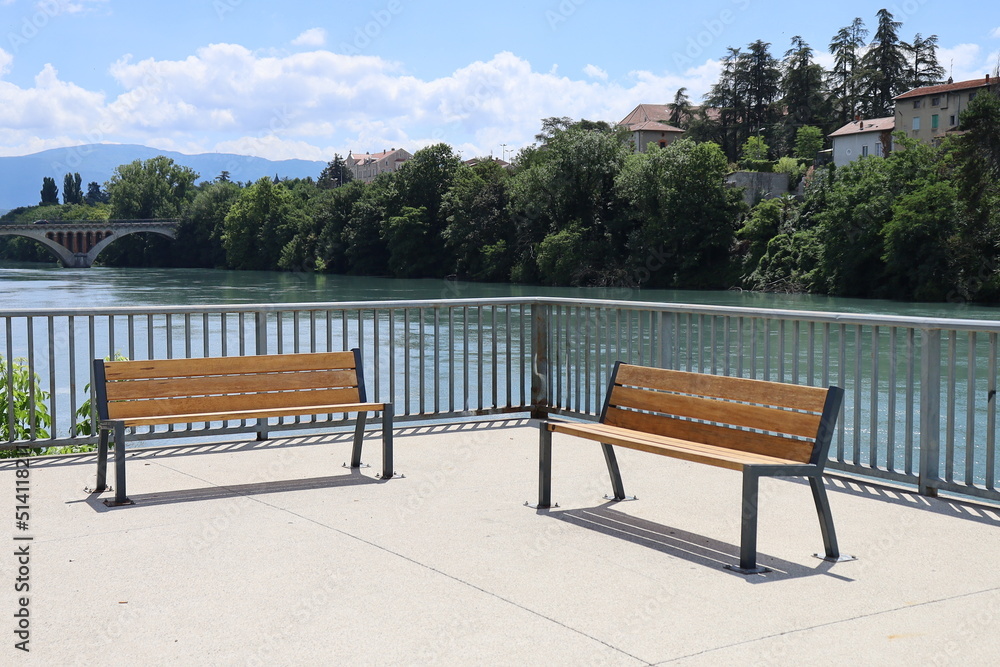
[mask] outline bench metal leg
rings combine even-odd
[[[109,431],[105,428],[98,426],[99,441],[97,455],[97,470],[95,487],[91,491],[91,493],[100,493],[107,490],[107,463]]]
[[[535,506],[525,501],[525,505],[537,509],[548,509],[552,507],[551,498],[551,474],[552,452],[552,432],[548,430],[544,424],[539,425],[539,488],[538,502]]]
[[[367,412],[359,412],[357,416],[350,467],[357,468],[362,465],[362,457],[363,439],[367,416]]]
[[[131,500],[127,498],[126,491],[126,480],[125,465],[126,461],[125,442],[125,427],[123,423],[119,422],[113,423],[115,448],[114,447],[115,460],[115,471],[116,477],[115,492],[115,496],[113,500],[105,500],[104,504],[108,506],[117,506],[134,504]]]
[[[635,500],[635,498],[626,498],[623,488],[623,484],[615,453],[611,444],[605,443],[601,443],[602,448],[607,465],[613,489],[613,498],[605,495],[605,498],[619,501],[629,499]]]
[[[394,475],[393,450],[393,423],[394,409],[391,404],[386,404],[382,412],[382,457],[383,467],[381,479],[391,479]]]
[[[825,556],[821,554],[813,554],[818,558],[831,562],[839,562],[857,559],[853,556],[840,554],[828,499],[821,476],[810,476],[809,480],[819,519],[824,544]]]
[[[743,474],[740,563],[738,568],[727,564],[726,568],[745,574],[756,574],[771,571],[767,568],[758,567],[756,562],[757,548],[757,524],[759,475],[749,469],[744,469]]]

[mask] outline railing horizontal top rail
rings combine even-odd
[[[443,308],[518,305],[544,305],[720,316],[776,319],[829,324],[906,327],[931,330],[972,330],[1000,334],[1000,319],[967,319],[827,312],[823,311],[741,307],[661,302],[594,299],[577,299],[553,297],[497,297],[418,300],[394,300],[249,304],[207,304],[176,306],[123,307],[90,308],[86,307],[38,310],[28,309],[14,309],[0,312],[0,316],[13,317],[29,317],[104,316],[148,314],[180,314],[299,311]]]

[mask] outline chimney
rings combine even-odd
[[[990,75],[988,72],[985,77],[985,84],[988,85],[990,84]]]

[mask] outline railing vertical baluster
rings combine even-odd
[[[919,474],[915,467],[914,452],[914,424],[915,420],[914,411],[916,391],[915,382],[916,369],[918,365],[916,354],[916,328],[910,327],[907,331],[907,349],[908,359],[907,382],[906,418],[905,435],[905,464],[906,472],[911,475]]]
[[[879,378],[879,326],[871,326],[870,361],[871,366],[870,393],[869,434],[870,445],[869,450],[869,465],[876,468],[878,461],[878,432]]]
[[[388,343],[389,391],[388,402],[397,403],[396,382],[396,352],[395,313],[395,309],[390,308],[388,311]]]
[[[509,408],[513,407],[512,368],[513,359],[512,354],[512,329],[511,304],[506,304],[505,311],[506,324],[505,328],[506,334],[506,354],[505,359],[506,381],[506,407]]]
[[[847,365],[846,356],[846,325],[841,324],[838,329],[838,339],[839,351],[838,362],[838,386],[845,389],[846,395],[846,369]],[[838,451],[837,460],[842,463],[845,462],[846,454],[846,435],[847,401],[844,401],[844,405],[839,423],[841,424],[838,440]],[[857,409],[856,401],[851,407],[853,411]]]
[[[791,382],[794,384],[800,384],[799,374],[800,370],[800,339],[801,335],[800,328],[800,322],[797,320],[793,322],[792,343],[792,348],[791,352],[792,356],[792,372]]]
[[[975,331],[968,333],[966,404],[965,481],[965,485],[972,485],[975,478],[975,455],[976,451],[975,442],[976,423],[975,416],[976,374],[976,357],[977,337]]]
[[[988,490],[996,490],[996,406],[998,359],[998,333],[990,333],[989,338],[989,348],[987,386],[986,460],[985,469],[985,485]]]
[[[455,412],[455,389],[456,385],[455,376],[456,371],[455,356],[455,339],[454,332],[455,328],[454,307],[449,307],[448,312],[448,317],[449,321],[448,328],[448,362],[449,366],[448,377],[448,399],[449,411]]]
[[[410,375],[410,308],[404,308],[404,371],[404,415],[411,415]]]
[[[433,335],[434,355],[433,353],[434,362],[433,367],[434,385],[434,413],[440,413],[440,372],[441,368],[440,363],[440,309],[436,306],[433,310],[434,324]]]
[[[477,316],[477,386],[478,398],[477,405],[480,410],[485,406],[484,395],[484,367],[485,369],[484,356],[483,327],[484,323],[484,306],[481,305],[476,308]]]
[[[423,307],[417,307],[418,329],[418,338],[417,361],[419,395],[418,396],[419,414],[426,414],[426,403],[425,399],[426,391],[426,365],[425,361],[426,357],[425,330],[425,311]]]
[[[497,331],[497,326],[496,313],[498,306],[492,305],[490,309],[491,333],[491,364],[492,380],[491,387],[492,393],[490,407],[499,407],[499,402],[498,398],[499,388],[498,381],[499,375],[498,360],[498,347],[499,337]]]
[[[854,391],[853,436],[852,463],[858,465],[861,461],[861,439],[863,374],[862,369],[863,347],[862,338],[862,326],[857,324],[854,328]]]
[[[886,420],[887,424],[886,445],[886,468],[890,471],[895,471],[895,454],[896,444],[895,440],[896,424],[897,374],[898,368],[897,353],[897,327],[893,326],[889,330],[889,347],[888,351],[889,361],[889,374],[887,390],[887,403]]]
[[[383,384],[381,378],[381,357],[384,346],[380,340],[380,317],[378,309],[373,309],[372,317],[373,327],[373,352],[371,355],[374,370],[373,375],[374,397],[374,402],[386,402],[382,400],[383,393]],[[311,322],[315,323],[314,318]]]
[[[470,371],[469,348],[469,310],[468,306],[463,306],[462,311],[463,351],[463,405],[462,409],[467,411],[470,406]]]
[[[255,317],[255,354],[260,355],[264,355],[268,353],[267,328],[267,316],[266,311],[259,310],[254,313]],[[280,312],[276,314],[278,326],[278,331],[280,336]],[[280,342],[278,351],[280,353]]]
[[[49,413],[51,420],[51,426],[50,437],[55,437],[56,433],[56,427],[59,422],[59,417],[56,381],[55,320],[53,316],[47,317],[48,345],[48,355],[47,362],[49,373],[48,391],[50,399],[49,409]]]
[[[947,372],[945,380],[947,395],[945,429],[945,466],[944,479],[949,482],[954,482],[954,473],[956,453],[955,449],[956,403],[957,378],[956,373],[957,337],[955,331],[949,331],[948,335],[947,358]]]
[[[71,315],[67,316],[68,348],[69,399],[70,435],[74,435],[77,427],[77,405],[76,401],[77,391],[76,358],[76,345],[75,316]],[[91,418],[93,421],[96,410],[96,406],[92,400],[91,404],[93,408]]]
[[[922,495],[937,496],[937,488],[933,485],[939,481],[940,388],[941,376],[940,360],[941,329],[921,329],[921,344],[922,350],[920,386],[920,455],[919,490]]]
[[[28,434],[30,440],[36,440],[36,401],[38,397],[36,395],[36,383],[33,381],[28,381]],[[27,344],[27,369],[29,378],[35,378],[35,357],[34,350],[35,346],[34,335],[34,317],[27,317],[26,322]]]

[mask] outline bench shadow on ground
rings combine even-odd
[[[309,490],[326,489],[384,483],[383,480],[369,476],[356,469],[351,469],[343,474],[302,479],[272,481],[241,484],[233,484],[138,494],[129,493],[128,497],[135,504],[118,507],[106,507],[102,500],[113,497],[113,492],[92,495],[83,501],[97,512],[107,512],[121,509],[135,511],[142,507],[252,496]]]
[[[745,575],[723,567],[739,564],[739,546],[702,535],[635,517],[613,509],[615,503],[608,503],[601,506],[575,509],[549,509],[537,510],[538,514],[648,548],[693,564],[710,568],[738,577],[755,584],[813,576],[830,576],[846,582],[854,581],[851,577],[832,571],[837,564],[815,559],[815,565],[805,565],[772,557],[763,552],[758,552],[758,565],[770,568],[770,572],[757,575]],[[812,553],[807,545],[802,548],[804,557]]]

